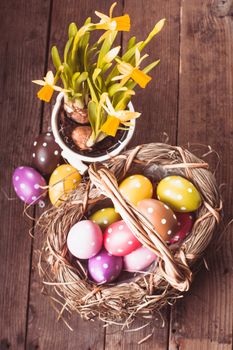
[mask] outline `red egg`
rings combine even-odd
[[[104,236],[104,245],[106,250],[113,255],[120,256],[124,256],[129,254],[136,249],[141,246],[141,244],[123,220],[111,224],[105,231]]]
[[[169,243],[173,244],[176,243],[180,243],[188,236],[191,231],[192,227],[194,223],[194,218],[193,214],[189,213],[176,213],[177,220],[178,222],[177,224],[178,230],[174,236],[169,240]]]

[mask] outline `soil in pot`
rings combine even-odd
[[[114,137],[109,136],[97,143],[91,148],[87,149],[80,149],[74,141],[74,130],[77,128],[82,128],[87,138],[91,135],[89,132],[90,128],[88,124],[80,124],[68,117],[66,111],[61,107],[60,113],[60,117],[58,121],[58,125],[59,133],[63,141],[71,150],[80,154],[84,156],[94,157],[98,157],[106,154],[112,151],[119,146],[119,143],[123,142],[127,135],[128,131],[126,130],[118,130],[116,136]]]

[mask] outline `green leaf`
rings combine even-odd
[[[69,39],[74,37],[76,34],[78,30],[76,25],[73,21],[69,26],[68,33]]]
[[[103,62],[104,56],[109,52],[116,37],[117,33],[117,31],[111,31],[110,33],[104,41],[101,47],[99,54],[97,63],[97,67],[101,67]]]
[[[127,88],[125,87],[123,87],[119,84],[121,83],[116,83],[112,85],[111,85],[108,90],[108,93],[111,98],[115,93],[117,93],[118,92],[127,90]]]
[[[75,38],[71,37],[67,42],[65,46],[64,53],[64,62],[67,63],[68,63],[68,54],[73,42],[73,39]]]
[[[90,102],[89,100],[88,107],[88,116],[92,129],[94,132],[95,134],[95,129],[97,117],[97,106],[95,101],[91,100]]]
[[[79,72],[75,72],[77,73],[73,74],[72,79],[72,84],[74,91],[75,89],[76,81],[80,75],[82,73]]]
[[[75,89],[76,91],[80,91],[80,87],[82,83],[83,82],[87,80],[88,76],[88,72],[82,72],[78,78],[76,82],[76,86]]]
[[[60,57],[58,50],[56,46],[53,46],[51,52],[52,60],[55,67],[58,72],[60,66],[62,65]]]
[[[95,90],[90,79],[91,78],[87,78],[88,85],[89,87],[92,100],[98,104],[97,92],[95,92]]]
[[[136,37],[134,36],[129,39],[127,47],[126,52],[132,48],[135,44],[136,40]]]

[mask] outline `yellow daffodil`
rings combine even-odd
[[[115,7],[117,3],[115,1],[110,8],[109,12],[109,16],[106,15],[95,10],[95,14],[100,18],[100,22],[97,24],[95,24],[95,28],[98,29],[102,29],[107,31],[107,32],[103,34],[99,40],[99,42],[101,41],[108,36],[109,32],[114,31],[130,31],[130,18],[128,14],[126,14],[122,16],[116,17],[112,17],[114,7]]]
[[[106,122],[102,125],[101,130],[103,132],[106,134],[114,137],[121,123],[122,124],[126,126],[130,126],[131,125],[130,120],[138,118],[141,114],[137,112],[133,112],[126,110],[118,110],[116,111],[112,105],[107,93],[103,93],[105,94],[102,94],[100,103],[102,107],[106,112],[108,115]],[[129,94],[134,94],[134,92],[129,90]]]
[[[57,80],[57,77],[54,77],[53,73],[52,71],[48,71],[44,80],[33,80],[32,82],[39,85],[44,86],[38,91],[37,96],[40,100],[42,100],[46,102],[49,102],[51,99],[54,91],[62,91],[67,92],[70,90],[66,90],[60,87],[55,85]]]
[[[120,85],[123,86],[130,78],[140,85],[140,87],[145,88],[146,86],[152,78],[139,69],[141,62],[148,56],[147,54],[142,57],[140,57],[140,53],[138,49],[139,48],[136,48],[135,53],[135,67],[128,63],[118,60],[117,61],[119,64],[117,66],[118,71],[122,74],[118,76],[116,76],[111,80],[113,81],[117,80],[121,80]]]

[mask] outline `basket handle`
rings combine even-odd
[[[100,190],[102,194],[111,199],[116,209],[127,224],[133,233],[141,243],[153,252],[160,258],[158,272],[171,286],[180,291],[186,291],[189,289],[192,279],[192,273],[187,263],[185,255],[182,250],[173,255],[169,248],[149,221],[143,214],[139,212],[137,208],[124,199],[119,190],[117,181],[114,175],[105,167],[96,163],[89,165],[89,174],[91,182],[94,185]]]

